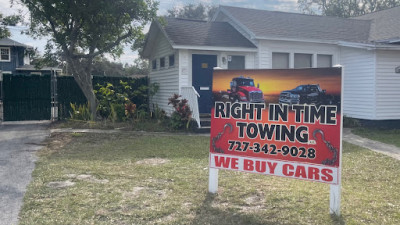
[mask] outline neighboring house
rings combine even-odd
[[[12,74],[16,73],[16,69],[23,66],[27,64],[29,64],[29,57],[25,54],[27,48],[31,48],[31,47],[15,41],[11,39],[7,38],[2,38],[4,39],[0,39],[0,50],[1,54],[0,63],[0,70],[1,70],[3,74]]]
[[[57,72],[61,72],[61,69],[57,68],[49,67],[44,67],[39,69],[34,67],[33,65],[29,65],[30,61],[29,55],[27,54],[27,50],[33,47],[18,42],[13,40],[9,38],[0,39],[0,51],[1,55],[0,62],[0,70],[4,74],[32,75],[50,74],[52,70],[56,70]]]
[[[156,82],[160,84],[159,92],[153,97],[153,102],[168,112],[173,110],[167,105],[168,99],[174,93],[182,93],[187,86],[193,86],[200,95],[199,102],[200,113],[209,113],[211,105],[211,89],[212,67],[220,67],[226,69],[251,69],[328,67],[341,63],[344,69],[344,93],[343,110],[345,115],[350,117],[369,120],[400,120],[400,73],[396,73],[396,68],[400,66],[400,7],[393,8],[351,19],[259,10],[224,6],[220,6],[212,21],[208,22],[168,18],[164,26],[156,21],[152,23],[142,55],[150,60],[151,71],[149,76],[151,82]]]

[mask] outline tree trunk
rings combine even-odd
[[[73,74],[75,80],[82,91],[87,100],[88,101],[91,114],[92,120],[96,120],[97,118],[97,107],[98,103],[96,97],[94,93],[93,88],[91,73],[91,65],[87,65],[87,64],[81,61],[74,59],[68,59],[67,61],[70,65],[71,71]]]
[[[81,85],[79,85],[79,82],[77,82],[83,92],[89,104],[92,120],[96,120],[97,116],[97,100],[95,95],[93,91],[92,83],[92,79],[90,82],[90,85],[88,86],[84,84],[82,85],[86,86],[86,88],[82,88]]]

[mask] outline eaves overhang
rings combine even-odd
[[[357,48],[371,50],[400,50],[400,46],[387,44],[383,44],[365,43],[361,43],[345,42],[341,41],[337,43],[339,46]]]
[[[173,45],[171,46],[175,49],[188,49],[193,50],[212,51],[221,51],[240,52],[256,52],[259,50],[256,48],[236,47],[222,46],[204,46],[186,45]]]

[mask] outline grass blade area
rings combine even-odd
[[[353,133],[363,137],[378,141],[385,143],[394,145],[400,148],[400,129],[387,129],[367,128],[357,128],[352,130]]]
[[[219,192],[216,196],[208,194],[208,161],[209,137],[179,135],[169,136],[141,135],[125,133],[112,135],[96,134],[57,134],[49,139],[47,147],[40,151],[32,182],[28,187],[20,217],[20,224],[223,224],[400,224],[400,162],[386,156],[350,144],[344,143],[343,163],[342,216],[338,218],[329,216],[329,185],[283,178],[228,171],[220,171]],[[51,182],[69,181],[73,186],[61,188],[54,188]]]

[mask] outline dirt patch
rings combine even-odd
[[[164,198],[168,195],[167,194],[166,190],[154,190],[154,194],[158,197],[156,198]]]
[[[152,225],[153,223],[156,224],[161,224],[159,223],[163,224],[174,221],[176,218],[177,217],[173,214],[172,214],[165,216],[161,218],[159,218],[154,221],[153,221]]]
[[[94,175],[84,174],[79,174],[81,175],[73,174],[66,174],[66,177],[73,179],[82,180],[80,181],[85,181],[93,183],[100,183],[102,184],[110,182],[108,181],[110,180],[104,179],[98,179],[93,176]]]
[[[75,178],[78,176],[75,174],[67,174],[66,177],[71,178]]]
[[[136,162],[136,164],[141,165],[153,165],[151,166],[161,165],[169,162],[171,161],[167,159],[157,158],[147,158],[149,159],[144,159]]]
[[[258,193],[253,195],[252,195],[246,198],[245,199],[245,203],[248,205],[258,205],[263,203],[265,197],[264,194],[260,193]]]
[[[167,197],[167,191],[165,190],[154,190],[150,188],[142,187],[135,187],[129,192],[122,192],[123,198],[132,199],[136,198],[140,195],[143,194],[148,196],[151,198],[162,199]]]
[[[263,193],[256,193],[256,194],[248,196],[244,201],[245,201],[246,205],[242,206],[240,206],[242,212],[252,212],[261,210],[265,208],[264,203],[264,201],[265,197]]]
[[[75,185],[75,183],[70,181],[71,180],[68,180],[66,181],[49,182],[47,185],[47,187],[48,187],[56,189],[70,187]]]
[[[174,179],[162,179],[148,178],[150,179],[146,179],[145,182],[147,183],[160,184],[164,184],[173,183],[174,181]]]
[[[69,134],[53,133],[55,134],[51,134],[51,136],[45,140],[42,144],[46,145],[45,146],[42,150],[37,153],[40,155],[50,155],[61,150],[62,149],[71,142],[73,138]]]
[[[98,179],[91,175],[83,174],[76,176],[76,179],[89,182],[94,183],[100,183],[102,184],[107,183],[110,181],[106,179]]]
[[[124,192],[123,194],[123,198],[133,199],[139,196],[142,191],[146,189],[145,187],[134,187],[132,191],[130,192]]]

